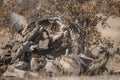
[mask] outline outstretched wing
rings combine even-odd
[[[53,23],[52,21],[51,30],[54,31],[58,31],[60,26],[55,20]]]
[[[25,35],[29,32],[33,30],[36,26],[35,21],[31,22],[29,25],[28,23],[28,27],[27,25],[22,31],[21,34],[24,35]]]
[[[71,23],[71,21],[68,25],[68,27],[70,30],[71,31],[74,33],[79,33],[79,28],[78,27],[75,23]]]
[[[44,20],[40,20],[37,24],[37,26],[40,26],[46,28],[51,24],[49,20],[50,19],[42,19]]]
[[[49,28],[54,31],[57,31],[58,30],[60,25],[59,24],[57,21],[58,20],[50,19],[44,19],[40,21],[37,23],[38,26],[43,27],[46,29]]]
[[[34,21],[30,23],[27,27],[28,28],[32,28],[36,27],[36,22]]]

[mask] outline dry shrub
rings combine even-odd
[[[8,0],[8,4],[6,5],[1,5],[0,9],[1,23],[0,23],[2,27],[5,26],[9,26],[8,23],[8,14],[10,9],[12,11],[18,13],[27,17],[29,21],[37,21],[44,18],[59,17],[61,17],[63,21],[63,22],[69,24],[73,26],[73,24],[75,29],[75,26],[78,31],[76,33],[80,35],[78,41],[80,45],[80,52],[87,53],[85,52],[89,51],[89,47],[92,45],[97,45],[102,44],[106,45],[106,43],[103,38],[102,40],[101,33],[96,29],[96,25],[101,22],[104,28],[105,27],[109,25],[106,25],[106,23],[107,20],[110,15],[112,15],[111,11],[108,11],[112,9],[111,7],[113,6],[118,12],[119,10],[119,3],[116,3],[111,0],[110,1],[106,0],[71,0],[65,1],[67,0],[38,0],[34,5],[29,2],[29,0],[23,0],[23,2],[19,3],[18,3],[13,0]],[[108,17],[104,18],[96,16],[96,14],[101,13],[101,12],[106,13]],[[103,4],[107,5],[107,6],[106,10],[103,10],[102,7]],[[115,15],[118,14],[116,11]],[[1,2],[2,4],[3,0]],[[26,5],[27,3],[27,7]]]

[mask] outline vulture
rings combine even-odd
[[[90,64],[86,73],[88,75],[94,75],[101,74],[106,70],[107,71],[106,65],[108,61],[109,57],[109,52],[107,51],[101,50],[103,51],[100,51],[103,56],[102,57],[102,58],[95,60]]]
[[[62,29],[67,30],[74,32],[75,33],[79,33],[79,29],[78,25],[74,22],[70,22],[67,24],[64,23],[60,17],[52,17],[54,18],[44,19],[39,21],[35,24],[39,27],[44,27],[46,29],[50,28],[52,31],[56,31],[60,32],[58,31],[62,32],[64,30]],[[63,27],[64,27],[64,28],[63,29]]]
[[[7,67],[8,69],[8,64],[12,63],[11,62],[11,58],[12,59],[11,55],[5,52],[4,54],[0,56],[0,77],[5,71],[6,73]]]

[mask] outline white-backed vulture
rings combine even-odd
[[[102,52],[102,56],[103,55],[100,59],[95,60],[90,64],[88,69],[86,73],[88,75],[92,75],[103,74],[104,71],[107,70],[106,65],[107,61],[108,63],[109,56],[109,52],[105,51],[106,52]]]

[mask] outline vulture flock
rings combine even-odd
[[[32,76],[36,77],[43,76],[53,77],[56,76],[70,76],[91,75],[100,75],[106,73],[104,72],[109,72],[106,66],[107,63],[109,58],[109,52],[104,49],[104,47],[100,47],[99,54],[99,56],[96,56],[91,53],[84,54],[78,52],[80,51],[76,50],[79,45],[76,38],[77,38],[77,30],[73,25],[72,23],[68,24],[65,24],[60,18],[56,17],[53,18],[41,20],[37,22],[32,22],[23,29],[20,30],[7,42],[5,44],[2,48],[3,52],[1,53],[3,53],[0,57],[0,76],[5,76],[14,77],[23,78],[27,76],[29,77]]]

